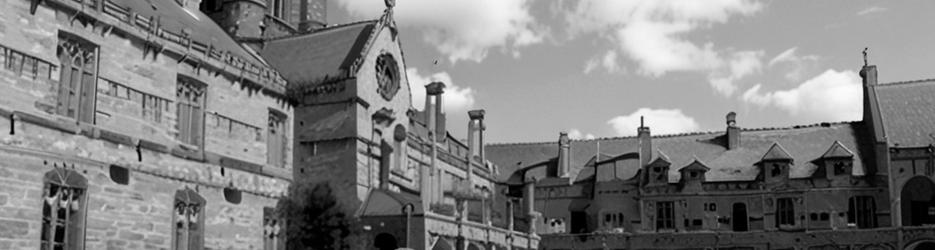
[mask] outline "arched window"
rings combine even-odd
[[[204,212],[205,200],[197,193],[193,189],[187,188],[177,191],[175,196],[173,222],[174,222],[173,233],[173,249],[178,250],[203,249],[204,223]]]
[[[84,249],[84,229],[87,197],[86,193],[87,187],[87,180],[79,173],[73,170],[57,168],[45,174],[44,181],[41,239],[41,249]]]
[[[280,250],[285,249],[284,238],[285,226],[282,219],[273,207],[264,207],[263,211],[264,213],[264,250]]]

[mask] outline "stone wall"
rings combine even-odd
[[[279,197],[284,196],[291,179],[291,126],[287,126],[285,167],[267,165],[267,118],[271,110],[290,115],[293,109],[273,91],[262,90],[230,75],[239,74],[211,66],[224,64],[210,59],[200,66],[175,54],[148,52],[136,30],[123,30],[121,25],[107,26],[113,19],[96,12],[88,12],[74,20],[73,12],[59,9],[62,5],[40,4],[35,14],[29,12],[29,0],[4,0],[0,12],[0,70],[0,146],[0,249],[37,249],[39,245],[43,180],[43,175],[57,167],[73,169],[88,179],[85,249],[133,249],[170,248],[172,237],[173,200],[176,191],[187,187],[197,191],[205,200],[205,247],[215,249],[261,249],[263,241],[263,207],[274,207]],[[60,33],[78,37],[98,46],[98,66],[96,84],[94,122],[86,124],[54,113],[60,70],[56,49]],[[186,150],[176,138],[176,87],[179,74],[193,78],[207,85],[205,150]],[[124,185],[111,180],[110,166],[129,169],[129,181]],[[242,199],[237,205],[224,198],[224,187],[242,192]],[[143,102],[157,104],[157,109],[145,109]],[[9,67],[12,61],[24,66]]]

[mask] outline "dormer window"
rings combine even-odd
[[[772,164],[771,173],[771,177],[777,177],[781,175],[782,173],[782,167],[778,164]]]
[[[835,175],[844,175],[849,174],[847,170],[849,164],[845,163],[847,162],[840,161],[833,164],[834,174]]]
[[[689,173],[691,178],[697,178],[698,176],[698,172],[693,171]]]

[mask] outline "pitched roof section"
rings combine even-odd
[[[142,17],[158,17],[158,24],[160,28],[175,32],[187,30],[192,40],[207,43],[213,48],[228,52],[254,65],[267,67],[267,65],[258,55],[251,53],[232,38],[208,16],[199,11],[188,11],[173,1],[155,0],[142,1],[140,0],[110,0],[116,5],[125,9],[128,9]]]
[[[889,144],[909,147],[926,146],[935,142],[935,123],[931,122],[935,119],[935,79],[898,83],[874,85],[877,95],[885,132]]]
[[[773,144],[770,148],[763,156],[761,160],[765,161],[770,160],[793,160],[793,156],[792,158],[781,145],[777,143],[773,143]]]
[[[693,161],[688,165],[678,170],[679,172],[689,170],[697,170],[706,171],[710,170],[710,168],[706,166],[707,165],[700,160],[696,158],[695,159],[694,161]]]
[[[273,67],[279,70],[291,85],[315,85],[329,79],[341,79],[349,76],[350,67],[362,53],[371,37],[378,21],[373,20],[326,28],[312,33],[278,39],[268,42],[260,53],[266,58]]]
[[[653,150],[666,152],[670,162],[677,166],[684,166],[693,161],[695,156],[712,169],[706,173],[706,179],[710,181],[731,181],[754,180],[759,172],[755,166],[774,143],[782,144],[789,155],[795,156],[798,163],[791,170],[791,178],[808,178],[819,167],[811,162],[821,157],[831,142],[838,141],[847,148],[855,149],[854,167],[856,172],[866,162],[872,161],[872,142],[866,140],[871,136],[860,122],[852,122],[788,128],[753,130],[744,130],[741,139],[741,148],[726,150],[721,141],[724,132],[701,133],[671,136],[653,136]],[[556,157],[558,153],[558,145],[553,142],[537,143],[497,144],[487,145],[487,158],[502,168],[498,179],[504,180],[518,169]],[[571,142],[572,163],[569,173],[581,171],[587,161],[594,155],[596,144],[593,140],[577,140]],[[622,137],[620,138],[600,138],[601,152],[619,154],[638,152],[638,141],[636,137]],[[678,180],[681,176],[675,171],[670,169],[670,181]],[[861,170],[857,175],[864,175]]]
[[[850,158],[854,156],[853,152],[848,149],[838,141],[835,141],[832,145],[820,158]]]

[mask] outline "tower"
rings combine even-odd
[[[199,5],[199,9],[213,20],[239,42],[244,42],[250,44],[258,44],[265,38],[272,38],[310,32],[326,26],[326,12],[327,0],[261,0],[257,1],[247,0],[202,0]]]

